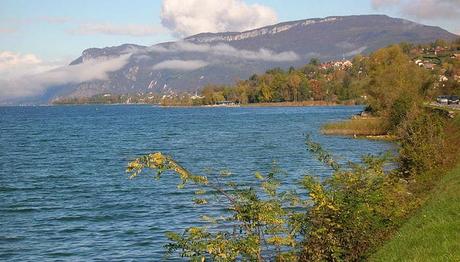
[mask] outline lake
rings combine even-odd
[[[286,183],[288,188],[305,173],[326,176],[331,173],[307,152],[304,143],[306,133],[311,133],[314,139],[335,155],[340,161],[357,160],[364,154],[378,154],[392,149],[392,145],[386,142],[320,135],[319,128],[326,122],[346,119],[361,111],[361,107],[226,108],[165,108],[140,106],[129,106],[0,107],[0,260],[69,260],[162,260],[164,255],[165,231],[177,231],[198,224],[202,215],[209,214],[206,208],[192,205],[192,192],[187,188],[181,191],[176,189],[177,178],[166,175],[158,182],[145,175],[130,181],[124,171],[129,160],[146,153],[161,151],[172,156],[185,167],[198,174],[206,169],[231,171],[234,175],[232,179],[242,183],[254,183],[254,171],[268,171],[274,161],[287,172]],[[209,213],[215,214],[221,211],[213,208]]]

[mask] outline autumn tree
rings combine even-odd
[[[370,56],[370,82],[367,91],[371,98],[369,102],[369,109],[374,113],[385,116],[389,114],[396,100],[401,97],[412,100],[407,102],[410,104],[417,103],[422,99],[420,90],[429,79],[429,74],[423,69],[414,64],[407,55],[405,55],[399,46],[395,45],[390,47],[378,50]]]

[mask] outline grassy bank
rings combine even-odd
[[[381,247],[370,257],[369,261],[460,261],[460,163],[459,159],[460,137],[460,115],[456,114],[454,118],[446,126],[444,132],[447,146],[440,154],[443,154],[445,161],[445,165],[429,173],[419,175],[417,179],[418,189],[414,189],[413,193],[419,196],[423,204],[402,226],[393,237]],[[447,172],[445,170],[452,169]]]
[[[384,136],[388,133],[385,127],[385,123],[384,119],[372,117],[366,118],[358,117],[360,118],[356,118],[339,122],[328,123],[322,127],[322,133],[328,135],[341,135],[364,136]]]
[[[370,259],[370,261],[460,261],[460,165],[455,169],[447,174],[438,185],[425,205],[410,219],[406,222],[392,240],[387,243],[376,253]]]

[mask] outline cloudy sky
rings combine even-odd
[[[26,77],[35,83],[34,89],[39,90],[51,83],[75,82],[93,79],[104,79],[107,72],[119,69],[126,61],[127,57],[112,61],[94,61],[89,64],[92,72],[85,66],[70,69],[62,67],[79,56],[84,49],[91,47],[103,47],[131,43],[143,45],[151,45],[161,42],[175,40],[201,32],[242,31],[280,22],[310,18],[358,14],[385,14],[395,17],[401,17],[425,24],[440,26],[452,32],[460,34],[460,0],[331,0],[325,1],[307,0],[76,0],[0,0],[0,97],[9,94],[26,95],[34,91],[18,92],[18,86],[29,86],[28,82],[23,84],[24,75],[41,77]],[[157,68],[181,68],[187,70],[208,65],[203,61],[184,61],[169,60],[157,65]],[[242,54],[246,57],[270,57],[270,59],[296,59],[295,54],[286,53],[274,54],[266,49],[259,52]],[[228,47],[220,46],[233,55],[242,55],[236,50],[228,50]],[[80,76],[69,80],[69,76],[79,72]]]
[[[29,55],[29,59],[44,59],[49,61],[68,60],[79,56],[82,50],[89,47],[101,47],[129,43],[147,45],[170,40],[205,31],[215,31],[242,30],[257,27],[282,21],[339,15],[381,13],[405,18],[432,25],[438,25],[452,32],[460,33],[460,0],[331,0],[325,1],[305,0],[146,0],[1,0],[0,4],[0,52],[8,52]],[[26,56],[18,59],[27,60]]]

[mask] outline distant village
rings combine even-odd
[[[456,81],[460,83],[460,68],[454,66],[451,73],[447,73],[449,69],[445,67],[445,59],[448,58],[460,61],[460,51],[451,49],[446,46],[437,46],[432,48],[418,48],[411,51],[413,53],[417,55],[417,57],[414,62],[417,65],[426,69],[431,70],[439,69],[439,82],[446,82],[451,78]]]

